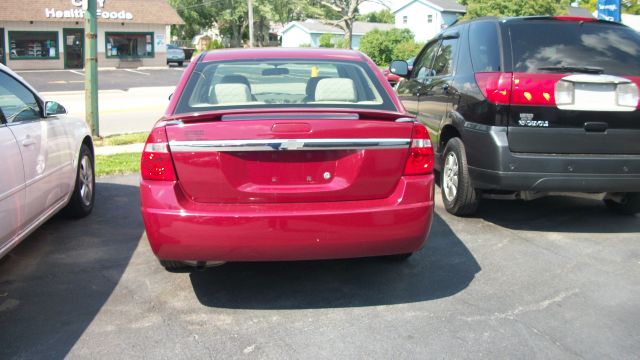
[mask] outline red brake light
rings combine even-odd
[[[484,97],[490,102],[497,105],[510,105],[512,82],[513,73],[487,72],[480,72],[475,74],[476,81]]]
[[[565,21],[575,21],[590,22],[594,22],[598,20],[596,18],[588,17],[567,16],[553,16],[552,18],[556,20]]]
[[[421,124],[414,124],[412,132],[412,137],[409,154],[404,171],[404,175],[423,175],[432,173],[434,162],[434,154],[430,139],[426,127]]]
[[[165,127],[163,126],[154,128],[147,139],[141,160],[141,174],[143,180],[175,181],[176,177],[170,152]]]
[[[568,74],[544,73],[500,73],[492,72],[490,73],[475,73],[476,81],[486,99],[490,102],[497,105],[551,106],[556,106],[555,91],[556,84]]]

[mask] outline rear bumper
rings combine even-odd
[[[155,254],[161,259],[191,261],[267,261],[329,259],[387,255],[414,252],[425,244],[433,215],[434,179],[432,175],[401,178],[393,194],[386,199],[362,201],[314,203],[248,204],[206,204],[193,202],[185,197],[177,183],[170,182],[142,181],[140,187],[141,193],[142,213],[148,239]]]
[[[506,128],[492,127],[490,131],[467,130],[464,135],[464,142],[467,147],[467,154],[469,165],[469,171],[474,187],[487,190],[569,192],[640,192],[640,155],[616,155],[550,154],[514,153],[510,151],[506,135]]]

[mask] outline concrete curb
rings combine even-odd
[[[141,153],[144,148],[144,143],[135,143],[133,144],[122,145],[112,146],[99,146],[95,147],[95,155],[112,155],[126,153]]]

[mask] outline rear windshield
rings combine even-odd
[[[509,30],[511,35],[514,72],[546,72],[540,68],[557,67],[577,67],[600,68],[604,74],[630,76],[640,76],[640,35],[632,29],[617,25],[605,24],[594,22],[552,21],[533,20],[509,24]]]
[[[397,111],[391,100],[369,66],[364,63],[355,62],[288,59],[265,59],[263,60],[210,62],[198,64],[187,84],[176,109],[176,113],[186,113],[227,109],[264,108],[289,108],[293,107],[308,108],[326,107],[331,108],[358,108]]]

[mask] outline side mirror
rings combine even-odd
[[[407,77],[409,73],[409,66],[407,62],[403,60],[395,60],[391,62],[389,69],[391,73],[402,77]]]
[[[57,115],[61,115],[68,114],[66,110],[63,106],[58,103],[54,101],[46,101],[45,104],[45,117],[49,117]]]

